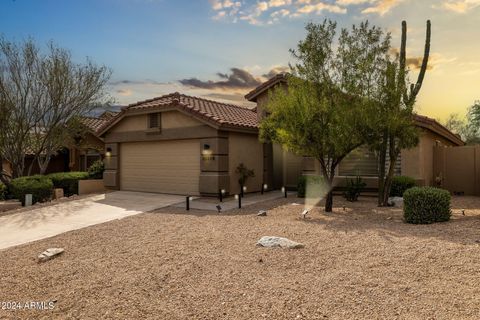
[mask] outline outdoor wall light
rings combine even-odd
[[[267,190],[268,189],[268,185],[266,184],[264,184],[263,187],[264,190]]]
[[[246,192],[247,191],[247,187],[245,186],[243,186],[243,191]]]
[[[285,187],[282,187],[281,190],[282,193],[286,192],[285,191]]]
[[[236,199],[234,200],[238,200],[239,196],[238,194],[235,194],[234,198]]]
[[[106,150],[106,154],[104,154],[108,157],[110,157],[112,152],[112,149],[111,148],[107,148]]]
[[[221,193],[224,194],[226,193],[226,190],[225,189],[221,189]]]

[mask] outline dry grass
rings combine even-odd
[[[57,300],[54,311],[0,311],[0,318],[65,319],[350,319],[478,319],[480,315],[480,198],[461,197],[454,199],[454,217],[449,223],[416,226],[402,223],[400,210],[375,208],[373,199],[364,199],[354,204],[335,199],[335,213],[326,216],[317,208],[312,211],[310,219],[300,221],[298,214],[303,207],[289,204],[299,199],[282,199],[223,215],[191,211],[188,215],[180,208],[171,208],[90,227],[3,251],[0,263],[0,301],[40,301]],[[292,250],[257,248],[254,243],[263,235],[284,236],[307,245],[304,249]],[[37,264],[33,258],[45,248],[59,246],[66,248],[64,255],[43,264]],[[267,217],[255,217],[255,212],[266,207],[274,207]],[[465,217],[460,213],[466,208]]]

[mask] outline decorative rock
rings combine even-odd
[[[260,210],[257,214],[257,216],[267,216],[267,211],[263,210]]]
[[[388,204],[391,206],[399,207],[403,207],[403,202],[404,202],[402,197],[389,197],[388,200]]]
[[[63,253],[65,249],[61,248],[50,248],[42,252],[38,257],[38,262],[45,262],[52,259],[57,256]]]
[[[256,246],[267,247],[278,247],[283,248],[294,249],[303,248],[304,246],[303,244],[295,242],[286,238],[279,237],[273,236],[264,236],[257,242]]]

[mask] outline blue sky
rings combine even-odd
[[[409,25],[409,57],[417,57],[422,53],[426,20],[431,18],[433,27],[431,69],[427,74],[422,92],[417,104],[419,112],[430,116],[442,118],[453,112],[464,113],[467,107],[480,97],[480,0],[227,0],[18,0],[2,0],[0,4],[0,33],[12,40],[21,40],[30,36],[42,43],[52,40],[61,46],[70,49],[75,60],[81,62],[86,56],[111,68],[113,72],[109,90],[118,103],[125,104],[175,91],[223,100],[228,99],[240,103],[243,94],[275,72],[284,70],[291,58],[288,51],[304,36],[304,26],[307,21],[319,22],[326,18],[337,20],[342,27],[367,19],[391,32],[397,45],[401,20],[406,19]]]

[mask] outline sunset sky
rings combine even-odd
[[[432,45],[431,68],[428,72],[417,105],[418,113],[442,119],[452,112],[463,114],[476,99],[480,99],[480,0],[232,0],[57,0],[1,0],[0,5],[0,34],[11,40],[22,40],[30,36],[42,44],[52,40],[60,46],[70,49],[76,61],[83,61],[87,55],[97,63],[107,65],[113,72],[109,89],[118,104],[125,104],[175,91],[222,100],[231,100],[242,105],[244,94],[276,72],[284,71],[291,58],[289,51],[305,36],[304,26],[309,21],[320,22],[325,18],[336,20],[342,26],[348,27],[365,19],[392,32],[394,45],[399,46],[400,21],[408,20],[408,57],[415,58],[422,54],[425,36],[425,21],[432,19]]]

